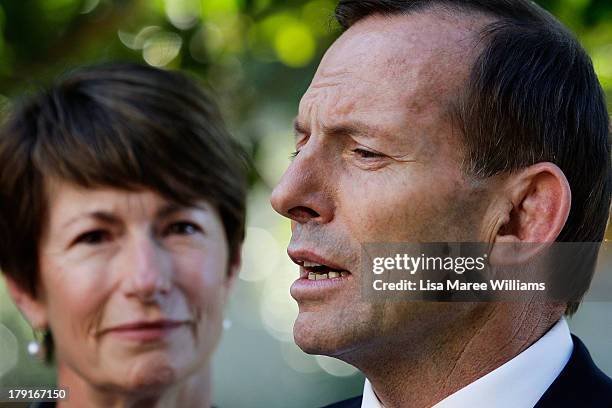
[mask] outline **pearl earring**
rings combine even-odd
[[[44,331],[42,335],[38,332],[33,330],[33,339],[27,343],[27,351],[30,356],[37,359],[41,360],[45,360],[46,354],[46,349],[44,344],[44,340],[46,333]]]
[[[40,342],[36,340],[32,340],[28,343],[27,347],[27,351],[29,355],[33,357],[39,355],[41,348]]]

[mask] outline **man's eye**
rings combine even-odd
[[[297,150],[293,152],[289,155],[289,159],[291,160],[295,158],[299,153],[299,150]]]
[[[175,234],[180,235],[192,235],[198,232],[200,232],[203,230],[199,226],[193,223],[189,222],[177,222],[170,225],[165,231],[165,235]]]
[[[74,240],[74,244],[78,244],[95,245],[103,243],[111,239],[111,235],[108,231],[102,230],[95,230],[89,231],[84,233],[80,235]]]
[[[375,152],[363,149],[358,148],[353,150],[353,152],[357,155],[362,158],[378,158],[383,157],[383,155]]]

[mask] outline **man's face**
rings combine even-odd
[[[301,275],[290,291],[299,304],[299,314],[294,327],[295,342],[306,352],[339,356],[395,340],[403,341],[442,330],[466,314],[461,308],[434,304],[397,302],[373,303],[361,297],[360,254],[363,243],[393,242],[482,241],[491,233],[481,219],[486,203],[483,191],[461,171],[461,162],[464,156],[458,131],[454,130],[448,112],[449,103],[465,83],[473,57],[473,23],[441,18],[429,12],[392,18],[369,17],[349,29],[327,52],[308,90],[301,101],[296,124],[296,156],[273,193],[272,206],[281,214],[292,219],[292,237],[288,250],[290,257],[301,266]],[[308,267],[312,263],[325,266]]]

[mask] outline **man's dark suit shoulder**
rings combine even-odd
[[[577,337],[572,335],[574,347],[570,359],[560,374],[538,402],[535,408],[563,408],[567,407],[602,408],[612,408],[612,380],[595,365],[585,345]]]
[[[612,380],[595,365],[586,347],[577,337],[572,335],[574,345],[572,354],[566,366],[537,403],[535,408],[612,408]],[[331,404],[324,408],[361,408],[362,396]]]

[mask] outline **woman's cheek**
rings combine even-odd
[[[226,289],[225,280],[226,263],[217,256],[209,255],[205,254],[194,254],[188,257],[183,257],[176,267],[177,273],[176,283],[180,292],[184,293],[188,308],[192,310],[192,314],[195,318],[194,337],[196,348],[203,358],[209,355],[218,343],[221,336],[225,294]]]
[[[68,341],[75,338],[81,338],[90,334],[104,310],[105,302],[109,295],[110,275],[109,271],[105,269],[105,263],[100,259],[92,257],[84,261],[74,262],[75,260],[68,257],[47,257],[41,265],[41,276],[43,280],[45,301],[48,312],[48,316],[51,332],[56,333],[55,338],[62,336]]]
[[[175,269],[177,276],[175,277],[177,285],[187,294],[189,302],[194,306],[204,307],[208,309],[220,301],[223,297],[225,289],[227,263],[226,259],[211,251],[194,251],[177,259],[175,265]],[[219,305],[221,309],[224,305]]]

